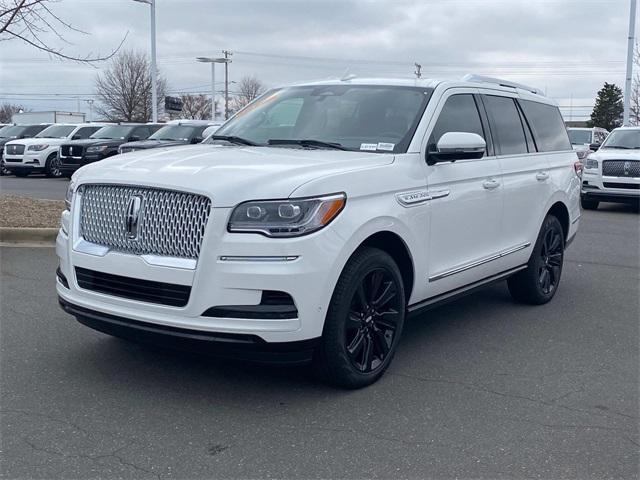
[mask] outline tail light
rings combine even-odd
[[[581,161],[578,161],[574,162],[574,169],[576,174],[580,179],[582,176],[582,174],[584,166],[582,162]]]

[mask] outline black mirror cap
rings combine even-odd
[[[83,138],[81,136],[76,134],[77,135],[73,135],[71,139],[72,140],[78,140]]]
[[[599,149],[601,145],[600,143],[593,143],[589,145],[590,150],[591,150],[595,151]]]
[[[457,160],[475,159],[479,159],[483,157],[486,151],[480,151],[478,152],[427,152],[426,157],[426,161],[427,165],[432,166],[438,163],[453,162]]]
[[[195,137],[191,139],[191,143],[193,144],[197,144],[202,142],[203,140],[203,138],[201,137]]]

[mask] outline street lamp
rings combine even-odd
[[[156,32],[155,9],[155,0],[133,0],[141,3],[150,4],[151,20],[151,69],[152,91],[152,120],[155,124],[158,120],[157,101],[157,82],[156,59]]]
[[[215,119],[215,63],[229,63],[230,59],[222,57],[217,58],[207,57],[197,57],[196,60],[203,63],[211,63],[211,103],[212,101],[211,109],[212,113],[211,114],[212,121],[216,120]]]

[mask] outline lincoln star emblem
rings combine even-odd
[[[131,240],[136,240],[138,237],[138,229],[140,221],[143,196],[135,195],[130,197],[126,211],[125,222],[125,226],[127,238]]]
[[[624,166],[624,174],[629,176],[631,167],[631,162],[627,161],[625,161]]]

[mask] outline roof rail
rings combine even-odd
[[[462,80],[464,81],[480,83],[488,83],[497,84],[501,86],[512,88],[516,88],[528,91],[535,94],[542,95],[544,94],[540,89],[522,84],[501,79],[492,77],[473,74],[466,74]]]

